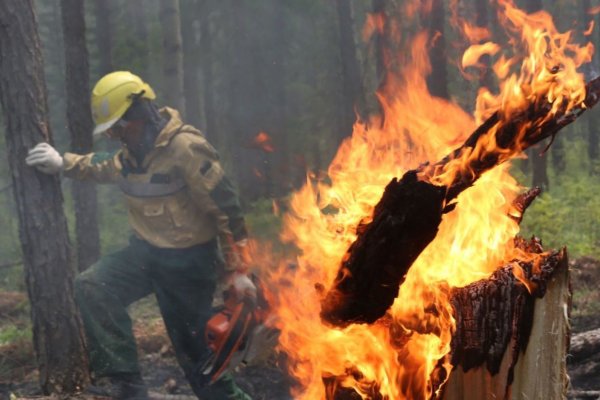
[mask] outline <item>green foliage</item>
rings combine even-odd
[[[597,288],[597,281],[593,281],[586,284],[579,283],[573,293],[573,302],[572,317],[576,320],[588,318],[586,319],[596,320],[598,315],[600,315],[600,295]],[[588,330],[584,328],[579,330]]]
[[[273,242],[277,242],[281,226],[281,218],[273,213],[273,202],[268,199],[261,199],[251,204],[245,215],[249,231],[250,231],[252,236],[256,238]]]
[[[131,229],[129,226],[126,206],[124,196],[117,187],[105,185],[98,185],[99,211],[99,219],[101,244],[102,254],[107,254],[115,251],[125,246],[131,233]]]
[[[522,235],[526,237],[534,235],[542,239],[546,247],[556,248],[566,245],[572,258],[584,256],[600,257],[600,224],[600,185],[598,185],[598,175],[589,175],[589,164],[584,156],[586,143],[582,139],[570,138],[567,147],[567,168],[564,174],[558,176],[549,168],[551,185],[550,189],[536,200],[528,210],[522,223]]]
[[[25,329],[22,327],[15,325],[7,325],[0,327],[0,346],[23,340],[31,341],[32,337],[31,329]]]
[[[0,228],[0,264],[11,264],[20,260],[21,256],[21,248],[18,236],[18,224],[13,196],[10,176],[6,154],[4,125],[0,123]],[[10,267],[0,268],[0,288],[23,290],[24,288],[22,269],[22,265],[15,265]]]
[[[4,268],[0,270],[0,290],[5,290],[10,291],[14,290],[23,292],[26,291],[23,266],[22,264],[17,264],[8,268]],[[15,257],[20,257],[20,254],[15,254]]]

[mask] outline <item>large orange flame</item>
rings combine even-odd
[[[510,119],[534,101],[544,99],[553,107],[547,118],[561,105],[572,107],[581,103],[585,95],[584,78],[576,69],[591,59],[592,45],[579,46],[570,42],[571,34],[557,32],[548,13],[542,12],[529,15],[518,9],[508,0],[498,0],[501,21],[514,47],[510,55],[502,45],[476,43],[464,53],[464,66],[476,65],[481,54],[489,54],[496,58],[494,70],[500,81],[500,92],[495,94],[487,88],[480,89],[474,117],[452,102],[430,96],[425,79],[430,70],[427,52],[428,37],[423,31],[415,36],[401,74],[390,74],[378,95],[385,118],[365,124],[356,122],[352,136],[342,144],[328,170],[329,183],[308,181],[290,200],[290,211],[284,218],[283,239],[294,243],[301,250],[296,269],[282,268],[270,273],[271,300],[278,318],[276,325],[281,331],[279,348],[289,356],[290,371],[299,383],[293,394],[296,399],[323,399],[327,397],[324,382],[334,376],[339,385],[353,389],[367,399],[378,393],[388,399],[426,399],[432,395],[431,372],[449,351],[454,325],[448,291],[486,277],[504,263],[527,256],[516,251],[512,240],[519,231],[518,223],[509,216],[517,213],[512,204],[521,187],[509,173],[509,164],[504,164],[485,173],[474,186],[460,195],[456,209],[445,216],[436,238],[413,264],[387,317],[372,325],[354,324],[342,329],[324,325],[319,318],[321,290],[333,281],[346,250],[355,239],[357,224],[368,219],[389,180],[427,161],[440,159],[462,143],[473,129],[491,114],[500,111],[503,119]],[[469,159],[485,151],[499,151],[491,135],[482,147],[460,154],[442,171],[422,174],[422,178],[437,184],[448,184],[459,170],[468,168]],[[504,149],[503,160],[520,154],[521,148],[518,144],[513,149]],[[371,30],[381,22],[370,19]],[[477,39],[485,37],[480,30]]]

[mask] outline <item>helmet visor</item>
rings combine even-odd
[[[120,118],[115,118],[95,126],[94,130],[93,131],[93,136],[97,136],[101,134],[111,128]]]

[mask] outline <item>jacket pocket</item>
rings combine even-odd
[[[143,212],[144,216],[149,217],[156,217],[163,216],[165,213],[165,204],[161,202],[162,203],[155,203],[145,204],[143,207]]]

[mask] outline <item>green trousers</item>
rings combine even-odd
[[[96,377],[112,376],[122,374],[136,374],[140,372],[135,341],[132,331],[132,323],[126,308],[134,302],[152,293],[156,296],[165,325],[175,351],[177,359],[196,395],[201,399],[220,400],[249,400],[249,396],[236,386],[231,377],[227,375],[212,385],[203,387],[195,377],[194,369],[209,351],[205,343],[204,328],[211,315],[211,306],[216,283],[216,271],[220,258],[217,243],[213,242],[186,249],[160,249],[132,236],[128,247],[104,257],[77,277],[75,284],[76,299],[79,306],[86,334],[91,369]]]

